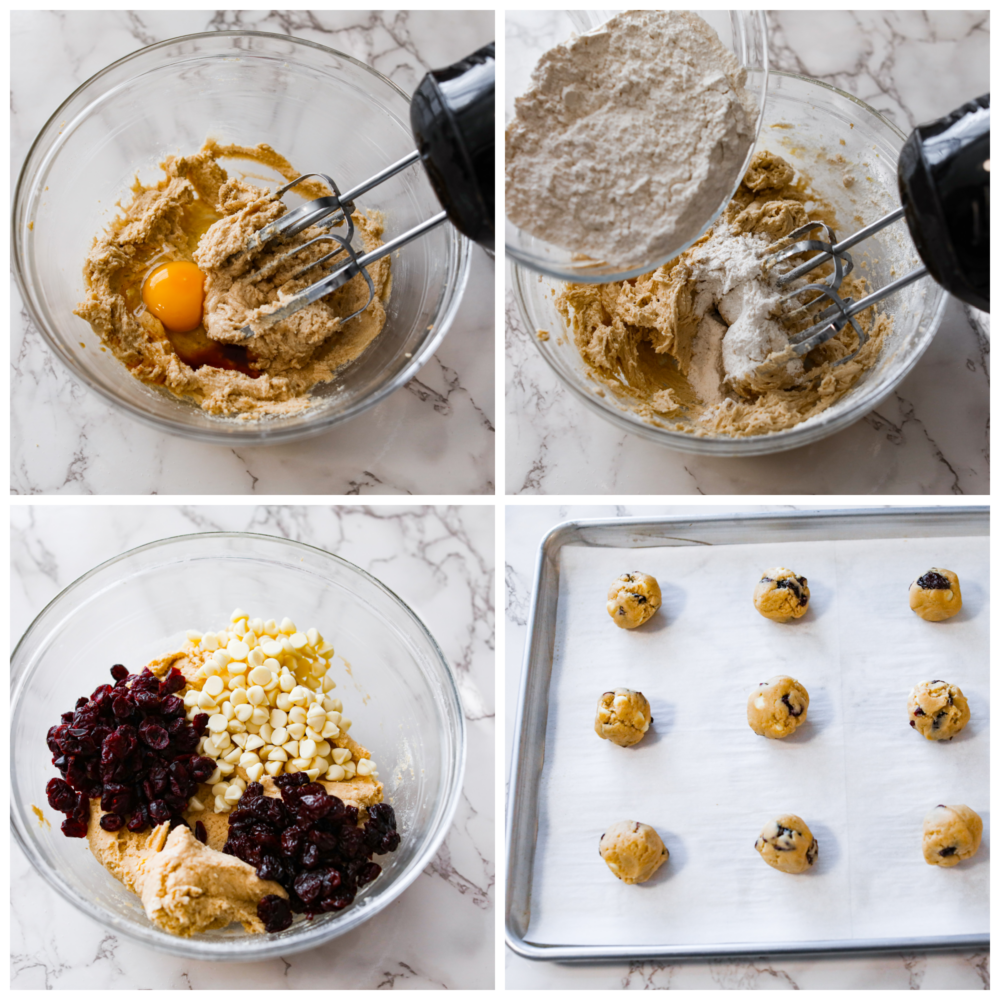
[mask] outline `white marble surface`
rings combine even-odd
[[[989,953],[985,951],[945,954],[907,954],[879,957],[841,957],[828,959],[691,962],[682,963],[636,962],[590,966],[530,961],[505,950],[505,981],[507,989],[555,988],[578,989],[989,989]],[[555,506],[520,505],[506,507],[505,544],[505,774],[508,785],[514,721],[538,545],[542,537],[557,523],[572,518],[630,516],[661,514],[679,515],[793,509],[776,505],[745,507],[713,506]]]
[[[314,494],[488,494],[494,490],[494,262],[476,246],[467,288],[452,328],[436,354],[407,386],[345,425],[303,442],[263,448],[206,445],[163,434],[132,421],[76,382],[50,354],[27,315],[12,281],[11,312],[12,417],[11,486],[15,494],[256,494],[260,496]],[[410,93],[428,69],[448,64],[495,38],[493,11],[312,12],[232,11],[16,11],[11,19],[11,166],[16,178],[32,140],[49,116],[74,89],[107,64],[150,43],[192,32],[240,27],[299,36],[344,51],[382,72]]]
[[[492,988],[494,976],[495,877],[494,796],[495,729],[494,706],[494,512],[492,506],[434,507],[115,507],[48,505],[13,508],[11,552],[12,576],[11,638],[15,642],[46,603],[74,579],[108,558],[155,539],[199,531],[246,530],[283,536],[325,548],[369,570],[410,604],[427,623],[459,677],[468,733],[468,759],[463,792],[452,828],[434,860],[398,900],[354,932],[316,950],[252,964],[211,963],[177,959],[114,937],[52,891],[16,847],[11,856],[11,984],[13,989],[149,989]]]
[[[678,453],[622,432],[586,408],[566,390],[532,344],[511,293],[508,276],[506,303],[506,493],[553,494],[988,494],[989,324],[952,299],[934,341],[912,372],[871,415],[816,445],[782,454],[751,459],[712,458]],[[918,123],[936,118],[989,89],[989,12],[948,11],[788,11],[768,12],[771,66],[825,81],[863,99],[907,133]],[[543,13],[515,13],[507,18],[533,17],[529,31],[519,30],[509,44],[534,45],[539,53],[552,42]]]

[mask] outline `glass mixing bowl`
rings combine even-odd
[[[521,229],[505,218],[506,252],[510,258],[535,271],[555,278],[584,282],[605,282],[633,277],[652,270],[679,254],[703,235],[731,200],[749,163],[753,150],[751,146],[727,196],[721,200],[696,236],[679,243],[658,259],[611,264],[575,259],[574,251],[551,244]],[[599,27],[621,11],[589,10],[529,12],[527,16],[539,20],[540,31],[529,32],[522,30],[508,17],[508,34],[505,55],[505,125],[514,117],[514,100],[528,89],[531,73],[542,54],[574,33],[583,34]],[[764,11],[737,11],[692,11],[703,18],[716,32],[723,45],[734,53],[740,65],[747,70],[746,89],[756,99],[758,115],[755,133],[759,135],[768,76],[767,31]]]
[[[319,549],[275,537],[238,533],[207,533],[165,539],[131,550],[97,567],[66,588],[36,617],[12,656],[11,807],[14,837],[41,875],[65,898],[113,932],[173,954],[208,960],[255,960],[311,948],[357,928],[399,896],[432,858],[449,828],[461,790],[465,759],[465,722],[454,678],[439,647],[417,615],[383,584],[353,564]],[[45,733],[75,701],[109,679],[109,666],[119,661],[135,672],[152,659],[181,647],[187,628],[220,629],[237,605],[254,617],[289,617],[302,628],[316,626],[337,649],[332,671],[355,737],[372,752],[403,839],[396,853],[378,859],[385,869],[343,913],[301,920],[279,934],[249,934],[237,926],[184,939],[159,930],[146,918],[141,903],[95,861],[84,840],[66,838],[58,828],[62,818],[47,805],[44,785],[55,775]],[[52,826],[42,825],[31,806],[40,806]]]
[[[933,338],[942,317],[947,295],[931,278],[922,279],[885,301],[880,307],[893,318],[893,327],[876,364],[866,372],[847,394],[822,413],[788,430],[750,438],[701,437],[648,423],[633,412],[630,401],[591,380],[553,299],[562,285],[515,264],[511,268],[513,291],[529,331],[545,330],[551,333],[546,340],[531,337],[541,354],[568,388],[589,408],[622,429],[681,451],[722,456],[748,456],[777,452],[810,444],[846,427],[874,409],[912,369]],[[774,72],[769,75],[764,126],[756,148],[775,152],[815,179],[820,193],[834,202],[842,238],[899,206],[896,165],[906,135],[866,104],[837,88],[799,76]],[[856,266],[862,263],[874,290],[920,264],[905,223],[899,221],[852,250]],[[842,179],[847,172],[857,179],[851,187],[844,187]]]
[[[413,150],[408,96],[385,77],[351,57],[300,38],[249,31],[224,31],[184,36],[147,47],[107,67],[82,85],[53,115],[31,147],[16,188],[13,217],[15,275],[27,309],[49,347],[73,375],[120,409],[152,426],[198,439],[230,444],[283,440],[318,432],[363,411],[411,379],[434,352],[454,318],[468,274],[471,245],[450,225],[441,226],[392,255],[392,287],[383,333],[331,382],[313,389],[314,404],[302,413],[253,421],[211,416],[195,405],[132,377],[73,309],[84,298],[83,263],[93,239],[115,215],[115,204],[126,196],[137,173],[147,183],[163,177],[158,165],[169,154],[197,152],[207,137],[247,146],[268,143],[303,172],[327,172],[345,191]],[[360,198],[358,206],[382,211],[387,236],[397,235],[441,210],[422,167],[415,165]],[[272,190],[284,182],[261,166],[233,160],[234,166],[265,178]],[[290,194],[284,200],[291,208],[303,202]]]

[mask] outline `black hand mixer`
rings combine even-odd
[[[365,310],[374,298],[374,286],[366,267],[449,220],[462,233],[492,253],[494,248],[495,149],[495,42],[448,67],[427,73],[414,93],[410,108],[410,122],[417,149],[361,183],[342,193],[333,178],[321,173],[304,174],[274,192],[277,199],[308,178],[320,178],[332,193],[295,208],[259,230],[249,239],[244,253],[251,254],[273,241],[287,241],[315,225],[323,234],[297,244],[248,276],[252,280],[267,278],[309,246],[325,242],[334,244],[332,251],[289,275],[288,282],[333,260],[339,266],[291,295],[275,309],[261,312],[242,332],[244,341],[361,275],[369,288],[366,304],[341,320],[342,325]],[[356,199],[384,181],[417,163],[421,163],[444,210],[371,251],[360,255],[352,245],[355,230],[352,218]]]
[[[989,313],[989,236],[990,102],[988,94],[966,104],[941,119],[917,127],[902,146],[897,170],[901,207],[839,242],[830,226],[820,222],[809,222],[766,250],[765,265],[780,271],[774,282],[780,287],[788,286],[829,261],[833,270],[821,281],[799,285],[784,298],[786,321],[807,315],[816,322],[790,337],[791,349],[800,357],[835,336],[850,322],[859,338],[858,350],[868,338],[854,317],[870,306],[928,274],[948,292],[979,309]],[[857,301],[839,296],[840,283],[854,267],[849,248],[904,217],[923,265]],[[781,271],[794,256],[811,254],[805,262]],[[841,364],[857,355],[857,350],[834,363]],[[823,238],[801,238],[819,230]]]

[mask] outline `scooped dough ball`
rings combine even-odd
[[[647,824],[626,820],[614,824],[601,836],[599,853],[616,877],[628,884],[642,883],[648,880],[669,857],[669,853],[655,829]]]
[[[806,613],[810,594],[806,578],[797,576],[792,570],[780,567],[766,570],[754,591],[754,605],[761,615],[777,622],[785,622],[792,618],[798,618]]]
[[[642,740],[652,720],[649,703],[642,693],[625,688],[619,688],[602,694],[598,703],[594,729],[602,739],[607,739],[620,746],[630,746]]]
[[[927,621],[944,621],[961,611],[962,601],[958,577],[955,573],[946,569],[932,568],[911,584],[909,590],[909,606],[916,614]]]
[[[910,725],[929,740],[950,740],[962,730],[970,719],[970,712],[967,701],[960,688],[941,680],[923,681],[910,691],[907,706]]]
[[[755,847],[767,863],[780,871],[795,874],[806,871],[815,864],[818,857],[818,843],[804,821],[799,817],[788,813],[766,824],[756,842]]]
[[[983,823],[978,814],[965,805],[947,805],[939,804],[925,816],[923,828],[923,856],[928,864],[950,867],[975,855],[981,843]]]
[[[809,701],[808,691],[796,680],[786,675],[778,675],[759,685],[750,695],[747,706],[748,723],[755,733],[771,739],[780,739],[789,736],[806,720]]]
[[[635,628],[647,622],[661,606],[662,601],[660,588],[655,578],[640,572],[624,573],[613,582],[608,593],[607,609],[617,627],[628,629]]]

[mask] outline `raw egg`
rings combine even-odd
[[[142,299],[147,308],[168,330],[176,332],[187,332],[195,329],[201,324],[204,294],[204,276],[198,267],[192,262],[180,260],[167,263],[155,268],[147,277],[142,287]]]

